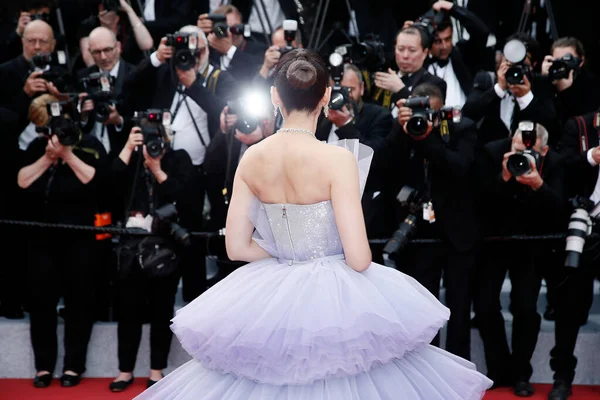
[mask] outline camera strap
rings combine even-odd
[[[191,111],[191,109],[187,101],[187,95],[182,91],[178,89],[177,92],[181,97],[180,98],[172,115],[172,121],[174,122],[182,103],[185,103],[188,113],[203,147],[207,148],[207,146],[202,136],[199,128]]]
[[[147,168],[146,167],[144,172],[146,187],[148,194],[149,215],[154,215],[155,209],[155,201],[153,196],[154,192],[155,177],[154,176],[151,171]]]
[[[584,118],[581,116],[576,116],[575,118],[578,128],[579,137],[580,153],[583,154],[587,152],[589,148],[589,144],[587,128]]]

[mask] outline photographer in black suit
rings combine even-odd
[[[598,255],[597,242],[591,242],[583,248],[579,268],[564,267],[557,271],[555,294],[555,345],[550,354],[550,365],[554,373],[554,384],[548,400],[566,400],[571,394],[577,360],[574,353],[580,326],[586,323],[592,305],[594,290],[593,285],[598,273],[597,259]],[[600,162],[600,153],[598,112],[591,112],[580,116],[572,117],[567,120],[559,147],[559,152],[566,157],[566,175],[570,178],[566,180],[567,194],[570,198],[577,195],[587,198],[597,204],[600,200],[599,168]],[[596,227],[593,232],[597,233]]]
[[[391,179],[385,184],[386,196],[392,207],[398,207],[397,227],[408,215],[415,216],[412,226],[416,226],[416,238],[440,239],[442,243],[431,245],[412,245],[397,253],[391,251],[390,257],[401,271],[415,278],[433,294],[439,296],[441,276],[443,272],[446,291],[445,298],[451,313],[447,332],[446,349],[462,358],[470,359],[470,331],[471,289],[470,277],[474,267],[478,238],[478,225],[474,210],[473,184],[471,174],[476,136],[475,124],[465,117],[457,124],[435,118],[435,123],[419,124],[413,118],[413,109],[405,106],[407,100],[402,100],[398,102],[399,110],[398,120],[387,139],[385,157]],[[443,105],[444,96],[437,86],[427,83],[413,89],[412,96],[428,96],[430,107],[434,110],[440,110]],[[409,207],[399,206],[395,198],[403,187],[406,192],[409,187],[415,189],[418,193]],[[407,134],[417,125],[421,129],[421,135]],[[439,344],[439,337],[432,343]]]
[[[479,331],[484,344],[488,377],[494,381],[495,387],[512,386],[517,396],[526,397],[533,395],[535,389],[529,382],[533,371],[530,361],[536,346],[542,318],[537,311],[537,304],[544,268],[553,267],[548,258],[551,244],[544,242],[537,244],[529,242],[495,242],[482,245],[483,265],[477,272],[474,301]],[[542,125],[529,121],[522,121],[512,138],[501,139],[488,143],[477,156],[479,180],[482,189],[477,205],[484,236],[505,236],[519,234],[552,234],[564,229],[566,205],[564,199],[562,158],[548,147],[548,132]],[[511,281],[511,299],[510,310],[513,315],[512,344],[510,352],[505,330],[505,322],[501,312],[500,295],[507,271]]]
[[[188,151],[196,170],[193,187],[188,197],[183,200],[186,204],[181,211],[182,225],[192,231],[199,231],[203,229],[204,222],[202,213],[204,205],[206,182],[204,163],[211,140],[219,130],[219,118],[227,100],[235,98],[238,86],[234,78],[226,72],[222,72],[209,64],[209,51],[208,42],[202,30],[196,26],[189,25],[179,29],[179,34],[189,35],[197,41],[197,49],[184,59],[192,64],[180,64],[181,58],[176,55],[190,51],[186,43],[185,49],[177,49],[167,44],[167,37],[163,38],[159,47],[148,59],[141,62],[125,85],[125,91],[132,94],[132,103],[137,110],[150,109],[169,109],[172,115],[172,128],[174,135],[172,146],[174,150],[182,149]],[[196,243],[182,254],[183,295],[184,301],[191,301],[205,290],[206,274],[204,270],[204,243]],[[185,210],[193,210],[189,215]]]

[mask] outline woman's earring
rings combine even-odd
[[[278,114],[278,109],[276,106],[274,109],[274,118],[277,118]]]
[[[323,112],[325,117],[328,118],[329,110],[328,104],[327,106],[326,104],[323,108]]]

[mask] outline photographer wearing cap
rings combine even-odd
[[[443,272],[446,291],[445,298],[451,314],[447,332],[446,350],[466,359],[470,359],[470,315],[471,307],[470,278],[474,268],[479,229],[474,210],[472,171],[476,133],[474,123],[466,118],[456,121],[450,115],[450,121],[443,105],[444,96],[438,87],[430,83],[424,83],[414,88],[410,99],[398,101],[399,113],[396,123],[388,136],[382,163],[390,168],[387,174],[391,178],[386,182],[385,195],[389,205],[398,211],[394,229],[398,229],[390,242],[399,245],[384,248],[399,270],[415,278],[433,294],[439,296],[441,276]],[[400,243],[405,244],[412,234],[418,239],[438,239],[442,242],[431,245],[409,245],[403,249]],[[412,230],[404,231],[397,226],[409,217]],[[406,188],[413,188],[412,200],[400,199]],[[421,103],[413,108],[407,107],[412,101]],[[424,104],[423,96],[428,97],[428,104]],[[439,336],[433,343],[439,345]]]
[[[57,305],[60,297],[64,297],[65,311],[65,349],[63,374],[60,380],[63,387],[70,387],[78,385],[85,370],[87,348],[95,318],[97,279],[99,266],[96,260],[97,246],[94,234],[73,230],[60,230],[50,233],[45,229],[27,231],[27,288],[31,338],[37,374],[33,382],[35,387],[42,388],[51,385],[58,350],[57,335]],[[101,143],[94,137],[81,132],[76,98],[62,101],[46,93],[33,101],[30,109],[31,119],[43,133],[31,142],[24,153],[17,180],[19,187],[24,190],[23,202],[28,206],[27,219],[48,223],[93,226],[98,207],[98,199],[104,189],[107,155]]]
[[[589,112],[595,112],[600,105],[600,79],[587,69],[585,63],[586,59],[584,47],[580,40],[574,37],[562,37],[553,42],[551,49],[551,55],[546,55],[541,65],[541,73],[548,85],[549,95],[554,98],[554,103],[558,117],[562,124],[566,122],[567,118],[585,114]]]
[[[210,65],[208,41],[202,30],[196,26],[189,25],[163,38],[157,50],[148,59],[141,62],[126,84],[126,92],[132,94],[131,100],[136,109],[165,109],[171,111],[173,138],[172,146],[174,150],[182,149],[188,152],[196,170],[192,192],[184,201],[192,206],[183,209],[195,211],[190,215],[185,215],[182,209],[181,217],[185,224],[186,229],[200,231],[204,224],[202,212],[204,204],[206,183],[204,164],[208,149],[213,137],[218,134],[220,115],[228,100],[237,98],[236,94],[239,86],[233,77],[226,71],[221,71]],[[185,301],[191,301],[205,290],[204,251],[205,247],[201,244],[194,244],[189,251],[182,252],[183,296]]]
[[[533,372],[530,361],[536,346],[542,318],[537,311],[537,301],[545,268],[551,267],[548,257],[553,254],[555,258],[560,256],[550,250],[548,242],[495,242],[482,244],[482,267],[478,269],[475,283],[474,306],[479,330],[484,346],[488,377],[493,380],[495,387],[510,386],[517,396],[525,397],[533,395],[534,389],[529,381]],[[477,205],[484,237],[545,234],[552,234],[564,230],[566,212],[564,192],[564,165],[559,154],[550,149],[548,145],[549,133],[542,125],[529,121],[522,121],[512,138],[499,139],[486,144],[481,152],[477,154],[477,167],[480,189]],[[512,341],[510,348],[505,331],[505,322],[501,312],[500,295],[507,271],[511,280],[510,311],[513,316]]]
[[[150,319],[150,373],[147,383],[147,388],[163,378],[162,370],[166,368],[172,337],[170,322],[174,315],[174,306],[177,287],[181,274],[178,267],[180,249],[187,244],[186,232],[178,225],[175,235],[157,228],[162,214],[156,212],[171,204],[175,204],[175,211],[180,212],[185,199],[193,185],[194,167],[186,150],[172,150],[168,129],[165,125],[161,110],[150,110],[139,117],[139,122],[131,131],[127,142],[121,152],[112,162],[111,172],[117,196],[126,207],[124,224],[128,227],[143,227],[159,237],[121,237],[118,249],[119,259],[119,275],[116,283],[118,296],[118,345],[119,375],[108,387],[112,392],[121,392],[134,382],[133,374],[142,333],[142,324]],[[167,255],[161,256],[162,265],[159,270],[148,264],[141,268],[137,256],[136,249],[150,246],[150,239],[153,246],[159,246]]]

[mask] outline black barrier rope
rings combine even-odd
[[[125,235],[142,236],[149,236],[153,234],[143,229],[137,228],[104,227],[64,224],[46,223],[34,221],[10,220],[0,219],[0,225],[16,225],[41,228],[62,229],[66,229],[82,231],[87,231],[99,233],[109,233]],[[566,240],[567,233],[558,233],[556,234],[534,235],[515,235],[492,237],[487,237],[482,240],[485,242],[524,241],[553,240]],[[225,229],[214,232],[188,232],[192,236],[208,238],[221,236],[225,236]],[[443,241],[439,239],[413,239],[408,242],[414,244],[429,244],[442,243]],[[389,237],[385,239],[371,239],[368,243],[375,244],[385,244],[389,241]],[[591,239],[600,239],[600,233],[593,233],[586,238]]]

